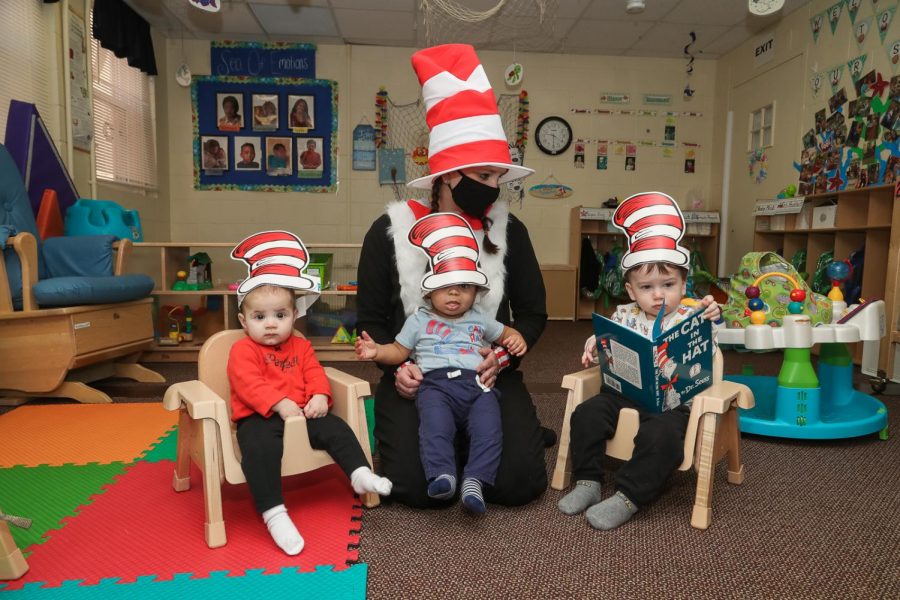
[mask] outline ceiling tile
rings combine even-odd
[[[677,6],[680,0],[645,0],[645,10],[641,13],[629,15],[625,9],[627,0],[595,0],[582,17],[589,19],[644,21],[659,21]],[[733,2],[738,0],[708,0],[712,2]]]
[[[690,34],[692,30],[696,35],[696,43],[701,44],[706,40],[713,40],[722,35],[729,28],[722,26],[682,24],[665,22],[653,24],[643,37],[635,42],[630,49],[640,50],[642,54],[647,51],[657,51],[663,56],[683,55],[684,47],[691,42]]]
[[[365,10],[354,10],[334,9],[334,13],[340,34],[345,38],[363,38],[383,40],[388,43],[396,42],[401,45],[415,43],[414,16],[413,11],[400,12]]]
[[[732,26],[740,22],[749,14],[746,0],[728,0],[724,1],[696,0],[681,0],[677,7],[667,15],[665,20],[676,23],[684,23],[698,25],[715,25]]]
[[[254,3],[250,5],[260,24],[269,35],[284,35],[304,37],[315,36],[338,36],[339,34],[330,9],[326,8],[295,5],[287,6]]]
[[[653,26],[651,22],[596,20],[581,19],[571,28],[565,39],[565,52],[579,53],[579,48],[590,49],[606,48],[621,49],[630,47],[639,38]]]
[[[377,5],[377,10],[392,11],[407,11],[414,12],[420,0],[378,0]],[[335,9],[354,9],[371,10],[374,3],[370,0],[330,0],[331,7]]]

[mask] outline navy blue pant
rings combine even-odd
[[[419,415],[419,432],[420,456],[427,481],[444,474],[456,476],[457,470],[454,444],[458,427],[467,430],[469,441],[468,460],[463,470],[463,478],[475,478],[488,485],[494,484],[500,462],[502,446],[502,434],[499,395],[495,390],[486,391],[477,383],[475,370],[443,368],[426,373],[417,395],[416,404]],[[455,377],[448,377],[448,373],[460,373]]]
[[[570,444],[573,480],[602,481],[606,442],[613,437],[621,409],[626,407],[638,410],[640,419],[638,432],[634,440],[635,446],[631,458],[616,472],[615,487],[640,507],[646,506],[660,494],[671,474],[676,470],[683,460],[684,441],[691,408],[683,406],[661,413],[651,413],[621,395],[605,391],[585,401],[576,408],[570,419]]]
[[[255,413],[237,422],[237,437],[242,456],[241,465],[259,514],[283,503],[281,468],[285,421],[276,413],[267,418]],[[348,425],[339,417],[329,413],[321,417],[307,420],[307,431],[311,447],[316,450],[325,450],[348,476],[359,467],[369,466],[358,440]]]

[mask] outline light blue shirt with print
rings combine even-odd
[[[407,318],[402,329],[396,337],[396,341],[403,346],[415,351],[417,365],[425,372],[441,368],[461,368],[473,370],[484,360],[478,349],[496,340],[502,335],[504,325],[494,319],[486,317],[476,309],[471,309],[459,318],[451,319],[433,314],[426,307],[420,307],[417,312]]]

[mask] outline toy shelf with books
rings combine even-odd
[[[890,379],[900,379],[900,373],[894,364],[898,362],[898,331],[900,327],[900,223],[900,202],[897,198],[897,188],[890,184],[783,199],[758,200],[754,213],[756,218],[753,247],[755,251],[772,250],[789,260],[799,251],[806,250],[806,265],[797,270],[806,272],[808,283],[815,274],[819,258],[826,252],[831,251],[835,260],[849,260],[852,254],[863,265],[859,296],[865,300],[885,300],[886,334],[880,343],[866,342],[878,346],[877,362],[873,352],[864,354],[863,344],[856,344],[854,362],[861,364],[864,374],[875,376],[880,369]]]
[[[128,267],[130,271],[146,273],[154,278],[156,344],[143,354],[142,361],[157,362],[195,362],[204,341],[217,331],[241,327],[238,320],[236,284],[247,277],[246,267],[229,256],[236,243],[229,242],[144,242],[134,244]],[[356,360],[350,340],[356,321],[355,281],[361,244],[312,244],[306,244],[311,257],[306,272],[318,274],[324,283],[321,295],[295,327],[311,340],[320,362]],[[331,342],[344,337],[345,343]]]
[[[575,206],[570,209],[570,236],[569,263],[580,267],[580,256],[583,237],[589,239],[592,247],[597,254],[603,255],[617,246],[624,249],[627,243],[626,236],[611,222],[615,208],[603,208]],[[709,272],[715,273],[717,268],[719,225],[719,213],[715,211],[683,211],[686,227],[681,244],[690,250],[699,252]],[[617,305],[627,301],[625,298],[609,298],[601,294],[599,298],[586,295],[580,288],[580,271],[576,276],[577,296],[576,319],[591,319],[594,312],[606,316],[611,315]]]

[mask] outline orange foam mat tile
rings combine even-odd
[[[75,464],[122,462],[131,463],[177,424],[177,412],[166,411],[159,403],[133,403],[129,404],[82,404],[26,405],[0,416],[0,467]]]
[[[207,548],[204,537],[204,514],[202,484],[198,470],[192,469],[193,486],[185,492],[175,492],[171,485],[174,463],[167,461],[154,462],[138,461],[124,472],[105,492],[83,507],[77,516],[64,519],[67,523],[43,544],[30,547],[32,553],[28,558],[30,570],[19,579],[7,583],[7,590],[18,589],[30,583],[41,582],[50,588],[68,580],[81,580],[83,585],[93,585],[105,579],[116,578],[122,583],[133,582],[144,576],[154,576],[159,580],[168,580],[180,573],[192,573],[194,577],[207,577],[211,572],[226,571],[231,576],[239,576],[250,570],[262,569],[266,573],[279,573],[282,567],[295,567],[305,573],[325,564],[342,570],[358,560],[359,529],[362,510],[345,474],[334,464],[313,472],[283,479],[285,504],[306,543],[300,555],[290,557],[277,548],[256,510],[246,485],[224,485],[223,504],[227,545],[214,549]]]

